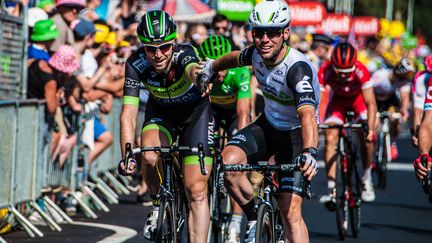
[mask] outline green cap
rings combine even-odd
[[[55,5],[54,0],[40,0],[38,4],[37,5],[38,8],[44,9],[46,6],[51,5]]]
[[[41,20],[36,22],[33,28],[31,36],[31,40],[34,41],[46,41],[53,40],[58,37],[59,33],[58,29],[53,20],[49,19],[45,20]]]

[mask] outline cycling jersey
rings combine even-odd
[[[400,80],[396,77],[394,77],[395,81],[393,83],[390,79],[393,71],[392,69],[379,69],[372,75],[371,79],[374,89],[375,96],[378,101],[384,101],[388,99],[398,90],[401,92],[409,92],[411,87],[410,80]]]
[[[424,103],[425,102],[426,90],[428,86],[428,81],[432,80],[432,76],[430,73],[426,72],[422,72],[414,78],[413,93],[413,98],[414,108],[421,109],[423,109]]]
[[[427,111],[432,110],[432,80],[430,80],[429,83],[426,93],[426,96],[424,106],[424,111]]]
[[[199,58],[194,48],[189,45],[175,45],[172,60],[172,64],[169,70],[165,73],[158,74],[147,59],[145,55],[143,47],[130,56],[126,63],[124,91],[124,104],[139,106],[140,82],[142,82],[156,103],[163,105],[183,105],[193,103],[200,99],[200,93],[198,89],[190,79],[186,75],[192,63],[197,63]]]
[[[323,88],[325,85],[329,85],[332,91],[332,95],[344,97],[350,97],[352,98],[360,94],[363,88],[364,89],[372,87],[372,82],[370,82],[370,75],[366,67],[361,63],[358,60],[355,65],[355,71],[351,73],[347,79],[343,79],[338,76],[335,71],[332,64],[328,60],[320,69],[318,75],[321,87]]]
[[[316,111],[316,116],[318,120],[319,86],[316,72],[311,63],[304,54],[293,48],[287,47],[287,51],[282,61],[274,67],[267,67],[255,47],[251,46],[243,50],[239,55],[239,63],[244,66],[247,65],[253,65],[255,74],[259,84],[259,88],[263,93],[265,101],[264,113],[270,124],[276,129],[285,131],[295,129],[300,127],[300,120],[296,111],[305,105],[310,105],[314,107]]]
[[[223,82],[214,82],[210,95],[212,105],[222,108],[229,109],[236,109],[237,99],[251,98],[250,83],[250,72],[247,66],[228,70],[224,79]]]

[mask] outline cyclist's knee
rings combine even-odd
[[[144,152],[142,156],[143,164],[144,166],[151,167],[155,167],[158,159],[158,155],[154,152]]]
[[[336,144],[338,140],[338,131],[335,129],[327,129],[325,135],[325,139],[326,145],[329,145]]]
[[[190,203],[202,203],[206,201],[207,196],[206,183],[204,182],[201,182],[197,183],[185,184],[185,191],[189,200]]]
[[[301,201],[301,197],[294,194],[293,194],[289,197],[281,198],[282,200],[278,205],[282,216],[285,217],[289,224],[292,225],[299,222],[302,218],[301,205],[302,205]]]

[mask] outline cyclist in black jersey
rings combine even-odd
[[[175,45],[176,33],[176,26],[171,16],[164,12],[155,10],[146,13],[139,23],[137,31],[138,37],[144,45],[130,56],[126,62],[123,107],[121,115],[121,141],[122,155],[125,156],[125,143],[133,143],[135,126],[142,126],[141,146],[164,146],[172,144],[176,137],[180,135],[179,145],[194,146],[203,142],[206,153],[205,162],[210,173],[212,161],[209,148],[213,145],[213,121],[211,107],[207,91],[201,94],[195,82],[198,76],[198,66],[199,58],[195,49],[189,45]],[[208,176],[201,175],[198,156],[186,153],[183,159],[183,173],[184,185],[190,209],[188,224],[190,242],[205,242],[207,238],[209,222],[209,208],[207,200],[207,186]],[[159,190],[160,178],[157,167],[158,155],[154,152],[144,152],[143,157],[144,177],[154,204],[153,210],[149,215],[144,230],[144,237],[150,240],[154,239],[158,213],[156,196]],[[136,116],[138,111],[140,83],[149,91],[149,97],[146,109],[144,124],[136,124]],[[130,161],[128,171],[124,172],[124,163],[120,162],[118,170],[125,174],[130,174],[134,172],[136,163]]]
[[[316,71],[306,56],[286,44],[290,33],[289,27],[290,19],[288,6],[283,1],[262,1],[255,6],[250,15],[249,22],[253,28],[252,30],[254,45],[240,52],[234,51],[214,61],[209,61],[203,64],[202,72],[210,77],[219,71],[241,66],[252,65],[265,99],[264,113],[252,123],[241,130],[230,140],[222,153],[224,164],[233,164],[255,163],[261,160],[268,160],[272,155],[278,164],[297,164],[301,169],[292,173],[279,173],[278,177],[279,185],[278,206],[285,229],[284,234],[284,242],[309,242],[307,227],[302,217],[301,208],[303,196],[311,196],[306,193],[308,183],[316,174],[318,170],[316,159],[318,136],[317,120],[318,116],[317,108],[319,100],[319,85]],[[252,186],[244,174],[236,172],[226,172],[225,177],[226,185],[231,195],[241,206],[248,219],[248,223],[245,242],[255,242],[255,235],[257,220]]]

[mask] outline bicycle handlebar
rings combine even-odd
[[[294,164],[285,164],[275,165],[271,165],[267,164],[231,164],[223,165],[223,170],[226,171],[273,171],[288,172],[292,172],[299,168],[298,167],[298,166]]]
[[[386,118],[397,119],[397,120],[401,118],[401,113],[397,112],[382,111],[384,112],[380,112],[379,115],[380,119]]]
[[[319,126],[320,129],[328,129],[337,128],[341,129],[345,128],[354,129],[365,129],[367,128],[367,124],[350,123],[346,123],[344,124],[326,125],[324,124]]]
[[[205,167],[205,158],[204,147],[202,143],[198,143],[197,147],[181,146],[170,146],[140,147],[132,149],[131,150],[131,145],[130,143],[126,143],[126,151],[124,163],[125,163],[125,168],[128,168],[128,160],[133,157],[132,156],[132,155],[139,154],[143,152],[153,151],[154,152],[158,152],[162,154],[170,154],[174,152],[190,152],[197,153],[199,158],[200,167],[202,175],[208,175],[208,172]]]

